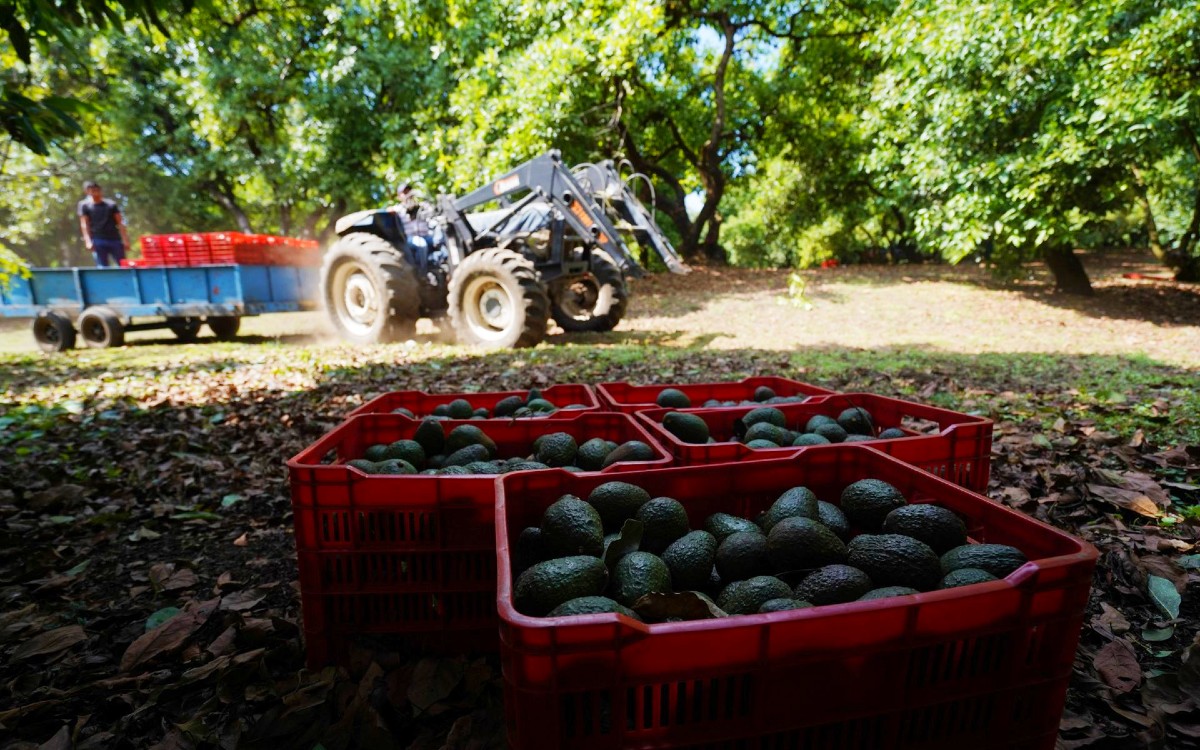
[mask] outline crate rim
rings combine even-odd
[[[386,400],[401,397],[421,398],[462,397],[466,398],[482,395],[506,397],[527,394],[530,389],[522,390],[518,389],[502,391],[483,390],[474,392],[463,391],[431,392],[411,389],[384,392],[358,406],[348,414],[347,418],[365,414],[392,413],[371,411],[371,407]],[[593,402],[585,408],[569,410],[560,408],[550,414],[518,418],[508,417],[490,417],[482,419],[473,419],[469,421],[487,421],[492,422],[510,419],[544,419],[551,418],[560,421],[568,420],[581,413],[614,413],[607,409],[593,387],[583,383],[555,383],[537,390],[545,392],[563,386],[583,388]],[[557,416],[565,412],[564,416]]]
[[[512,591],[515,581],[507,561],[511,559],[507,528],[507,507],[504,476],[496,480],[497,604],[500,621],[524,628],[551,628],[619,625],[622,639],[634,636],[647,637],[662,633],[699,632],[730,627],[729,619],[735,618],[738,626],[755,627],[781,621],[804,620],[843,614],[893,609],[916,603],[945,601],[1020,587],[1043,570],[1098,560],[1099,551],[1088,542],[998,503],[987,497],[926,472],[920,472],[930,481],[950,491],[967,492],[983,502],[991,503],[997,510],[1035,525],[1042,530],[1076,546],[1074,552],[1029,561],[1003,579],[954,589],[937,590],[882,599],[827,605],[788,611],[671,623],[648,624],[614,613],[557,617],[532,617],[516,611],[512,601]],[[910,471],[922,471],[868,445],[841,445],[843,450],[871,453],[874,460],[893,464]],[[700,468],[713,468],[724,464],[711,464],[703,466],[676,466],[650,469],[619,475],[619,480],[636,484],[637,476],[644,473],[684,472]],[[798,451],[795,455],[762,460],[776,464],[795,463],[804,459]],[[577,476],[555,468],[567,479]]]

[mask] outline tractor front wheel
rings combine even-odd
[[[553,318],[566,332],[605,332],[613,330],[626,313],[628,297],[623,277],[617,265],[606,253],[597,250],[592,253],[591,272],[583,276],[564,279],[555,284],[551,293]]]
[[[471,253],[455,270],[449,283],[449,316],[460,343],[489,348],[514,348],[534,346],[545,338],[548,319],[549,303],[546,291],[531,261],[518,253],[506,249],[492,248]]]

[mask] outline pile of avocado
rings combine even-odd
[[[499,401],[491,411],[484,407],[476,408],[466,399],[460,398],[445,404],[439,404],[433,410],[431,416],[441,419],[469,419],[537,417],[551,414],[561,409],[543,397],[538,389],[531,389],[525,397],[509,396]],[[415,412],[401,406],[391,411],[412,418],[416,418]],[[564,410],[579,410],[588,408],[586,404],[570,404],[560,408]]]
[[[368,447],[361,458],[351,460],[346,463],[368,474],[477,475],[494,475],[526,470],[560,467],[570,471],[598,471],[621,461],[652,461],[660,456],[643,441],[631,440],[620,444],[600,438],[593,438],[580,444],[567,432],[557,432],[538,436],[528,453],[512,457],[499,457],[497,444],[477,425],[457,425],[447,434],[439,417],[425,417],[411,438]]]
[[[652,496],[642,488],[624,481],[598,485],[586,499],[565,494],[544,511],[539,525],[523,529],[513,546],[514,606],[525,615],[554,617],[614,612],[642,621],[675,621],[683,616],[652,620],[647,595],[694,592],[728,615],[756,614],[891,597],[991,581],[1009,574],[1027,562],[1024,554],[1013,546],[968,543],[965,522],[949,509],[933,504],[909,504],[898,488],[878,479],[862,479],[843,488],[838,505],[820,500],[806,486],[791,487],[754,521],[721,512],[708,516],[700,530],[691,528],[686,508],[674,498]]]
[[[738,420],[734,426],[735,434],[726,440],[737,439],[753,449],[773,449],[792,446],[796,447],[899,438],[909,436],[905,431],[894,427],[877,431],[871,413],[860,407],[852,407],[844,410],[835,418],[825,415],[816,415],[807,420],[801,429],[788,429],[786,415],[780,410],[768,405],[750,410]],[[700,444],[719,442],[711,433],[707,423],[695,413],[672,411],[663,416],[662,425],[666,430],[685,443]]]
[[[773,389],[766,386],[760,386],[755,389],[752,400],[735,401],[731,400],[707,399],[701,406],[705,408],[735,406],[759,403],[768,404],[800,403],[807,401],[809,397],[805,395],[785,396],[777,396]],[[691,400],[684,392],[674,388],[664,388],[656,398],[656,404],[661,407],[678,409],[693,407]]]

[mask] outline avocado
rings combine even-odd
[[[544,537],[539,527],[526,527],[518,536],[513,549],[513,561],[514,573],[518,575],[534,565],[548,558],[549,554],[546,548]]]
[[[773,526],[767,537],[769,557],[773,570],[779,573],[790,571],[811,569],[846,561],[847,547],[837,535],[819,522],[805,517],[790,517],[781,520]]]
[[[636,462],[653,461],[659,457],[655,450],[645,443],[638,440],[629,440],[618,446],[605,457],[602,468],[606,468],[618,462]]]
[[[758,611],[759,614],[808,608],[815,606],[811,602],[790,598],[776,598],[768,601],[762,604]]]
[[[507,462],[501,465],[500,473],[508,474],[519,471],[540,470],[551,468],[540,462],[523,459],[515,462]]]
[[[866,573],[852,566],[840,564],[835,564],[821,568],[805,577],[795,589],[795,598],[808,601],[818,606],[855,601],[875,587]]]
[[[824,436],[813,433],[805,433],[800,435],[793,441],[792,445],[800,447],[803,446],[826,445],[831,444],[830,440]]]
[[[941,556],[941,569],[944,575],[963,568],[974,568],[983,570],[999,578],[1004,577],[1016,570],[1027,562],[1026,556],[1018,548],[999,544],[970,544],[953,548]]]
[[[460,425],[452,430],[446,438],[446,450],[452,453],[470,445],[481,445],[486,448],[489,457],[494,456],[497,450],[496,444],[477,425]]]
[[[395,458],[375,463],[374,473],[378,474],[399,475],[407,475],[416,474],[417,470],[409,463],[400,459]]]
[[[438,469],[443,468],[446,457],[444,454],[437,454],[428,457],[426,461],[427,468]]]
[[[847,431],[835,422],[818,424],[813,432],[818,435],[824,437],[832,443],[840,443],[845,441],[848,435]]]
[[[489,418],[489,413],[487,409],[483,407],[475,409],[472,415],[472,419],[485,419]]]
[[[535,388],[531,388],[528,392],[526,400],[527,405],[530,402],[543,398],[541,393],[539,389]]]
[[[841,412],[837,418],[837,423],[849,434],[874,435],[874,428],[873,419],[868,411],[860,407],[851,407]]]
[[[750,442],[756,440],[767,440],[780,446],[785,445],[790,445],[791,441],[789,431],[784,428],[775,425],[768,422],[760,422],[749,427],[746,431],[742,439],[746,442]]]
[[[736,532],[728,536],[718,545],[715,561],[716,568],[723,581],[743,580],[770,572],[767,537],[760,533],[752,532]]]
[[[440,418],[450,418],[448,404],[438,404],[432,411],[432,416]]]
[[[665,415],[662,422],[663,428],[683,442],[694,444],[703,444],[708,442],[710,435],[707,423],[697,415],[693,414],[672,411]]]
[[[881,431],[878,437],[880,439],[892,439],[909,437],[908,433],[901,429],[892,427]]]
[[[607,584],[608,572],[601,558],[588,556],[573,556],[548,560],[535,564],[518,577],[513,589],[514,607],[521,613],[532,616],[544,616],[563,603],[581,597],[602,595]]]
[[[478,444],[472,444],[455,451],[444,460],[443,464],[443,468],[456,466],[465,466],[469,464],[482,462],[486,461],[490,458],[490,454],[485,446]]]
[[[762,533],[760,527],[752,521],[725,513],[717,513],[709,516],[705,521],[704,527],[719,543],[732,534],[738,532],[745,532]]]
[[[906,504],[906,500],[899,490],[886,482],[876,479],[863,479],[848,485],[841,494],[840,507],[852,523],[870,532],[880,531],[884,520],[891,511]]]
[[[691,407],[691,401],[689,397],[680,390],[672,388],[666,388],[659,392],[655,402],[660,407],[676,409]]]
[[[549,414],[557,411],[557,407],[552,403],[544,399],[533,399],[526,404],[526,408],[535,414]]]
[[[910,537],[893,534],[862,534],[852,539],[848,546],[848,563],[866,573],[875,584],[883,586],[904,586],[923,591],[935,589],[943,575],[936,553],[926,544]]]
[[[758,521],[763,531],[769,533],[774,526],[785,518],[798,517],[817,519],[818,515],[818,500],[815,494],[807,488],[802,486],[797,486],[783,492]]]
[[[984,570],[976,568],[961,568],[947,573],[938,585],[938,589],[946,589],[998,580],[996,576]]]
[[[497,402],[493,410],[495,417],[510,417],[520,408],[525,405],[523,399],[517,396],[508,396]]]
[[[742,424],[747,428],[760,423],[767,423],[782,428],[786,428],[786,418],[782,411],[772,407],[759,407],[748,412],[741,417]]]
[[[817,520],[828,528],[844,541],[849,541],[851,531],[849,521],[839,507],[824,501],[818,501],[818,515]]]
[[[404,460],[418,469],[425,467],[425,452],[421,444],[414,440],[402,439],[392,442],[387,448],[388,458],[396,458]]]
[[[658,497],[650,500],[639,508],[635,517],[643,523],[643,534],[640,549],[659,555],[671,544],[688,533],[690,526],[686,511],[681,503],[669,497]]]
[[[729,583],[721,592],[717,601],[718,607],[729,614],[755,614],[766,602],[776,599],[792,597],[791,589],[786,583],[772,576],[757,576],[749,579]]]
[[[425,456],[432,456],[444,452],[446,441],[446,434],[441,422],[435,419],[426,418],[421,420],[421,424],[417,426],[413,437],[425,450]]]
[[[347,462],[346,465],[368,474],[375,472],[376,462],[369,460],[360,458],[358,459],[353,459]]]
[[[856,601],[867,601],[920,593],[917,589],[903,586],[886,586],[868,592]]]
[[[643,488],[624,482],[615,481],[602,484],[593,489],[586,500],[598,511],[603,522],[604,528],[609,531],[618,531],[626,519],[634,518],[639,508],[651,499],[649,495]]]
[[[501,473],[500,465],[487,460],[481,460],[468,463],[463,466],[468,474],[481,475],[492,475]],[[476,447],[482,448],[481,445]]]
[[[848,434],[842,442],[845,443],[851,443],[873,441],[877,439],[874,436],[858,434]]]
[[[631,606],[644,595],[655,592],[664,593],[672,592],[670,570],[662,559],[648,552],[636,551],[621,558],[614,566],[610,588],[616,600],[627,606]]]
[[[662,554],[662,558],[669,568],[675,590],[697,590],[707,586],[714,566],[718,545],[714,536],[707,531],[692,531],[670,544]]]
[[[456,399],[447,404],[447,415],[454,419],[468,419],[472,417],[475,409],[467,399]]]
[[[940,555],[952,549],[967,544],[967,536],[965,524],[953,511],[940,506],[929,504],[914,504],[902,506],[891,511],[884,520],[882,527],[884,533],[906,535],[924,542]]]
[[[805,433],[816,433],[817,428],[823,424],[837,424],[835,419],[826,415],[817,414],[811,417],[806,423],[804,430]]]
[[[396,414],[400,414],[407,417],[411,419],[415,419],[416,415],[410,409],[403,407],[398,407],[393,409],[391,413]]]
[[[764,402],[776,397],[776,393],[770,387],[764,386],[760,386],[755,389],[753,396],[753,400],[757,402]]]
[[[745,443],[746,447],[754,450],[775,449],[782,447],[782,446],[766,439],[755,439]]]
[[[375,444],[368,447],[364,452],[363,459],[372,462],[378,462],[393,457],[389,455],[389,445],[385,444]]]
[[[574,464],[578,448],[574,437],[565,432],[557,432],[541,436],[537,445],[535,460],[552,467],[560,467]]]
[[[454,465],[452,466],[445,466],[437,470],[438,475],[451,476],[457,476],[468,475],[472,473],[463,466]]]
[[[611,451],[606,441],[600,438],[592,438],[579,446],[576,456],[576,462],[585,471],[598,471],[602,469],[604,460]]]
[[[608,613],[620,614],[640,622],[642,618],[634,611],[609,598],[602,596],[586,596],[570,600],[553,609],[547,616],[552,617],[561,617]]]
[[[595,508],[591,505],[572,495],[565,495],[545,509],[540,526],[545,547],[551,556],[594,555],[598,557],[602,555],[604,534],[601,519]]]

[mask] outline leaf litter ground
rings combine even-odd
[[[3,356],[0,425],[0,747],[281,747],[480,748],[503,744],[502,692],[493,656],[356,653],[349,670],[304,670],[290,505],[283,462],[365,400],[389,389],[496,390],[615,379],[651,383],[736,379],[755,374],[781,374],[835,388],[906,397],[990,415],[997,420],[991,497],[1091,541],[1102,553],[1060,736],[1061,748],[1191,747],[1200,742],[1200,653],[1195,585],[1200,564],[1196,525],[1200,512],[1200,363],[1178,343],[1200,332],[1191,290],[1171,286],[1161,305],[1181,320],[1141,321],[1119,293],[1097,303],[1109,310],[1095,325],[1143,326],[1174,336],[1171,346],[1086,332],[1061,354],[1042,342],[992,336],[984,347],[967,302],[944,308],[938,340],[893,342],[913,333],[879,315],[869,340],[858,325],[852,345],[811,342],[804,350],[768,331],[761,349],[742,344],[749,332],[714,338],[746,323],[731,318],[749,286],[775,311],[774,329],[808,330],[814,312],[785,297],[779,274],[704,271],[686,279],[652,279],[619,332],[603,336],[557,336],[537,351],[481,355],[434,343],[362,349],[267,338],[232,344],[153,345],[51,358],[21,354]],[[813,275],[812,284],[900,300],[923,269],[844,271],[835,279]],[[994,294],[1011,295],[1012,314],[1027,317],[1041,304],[1050,321],[1061,315],[1062,303],[953,279],[937,280],[963,299],[1002,305]]]

